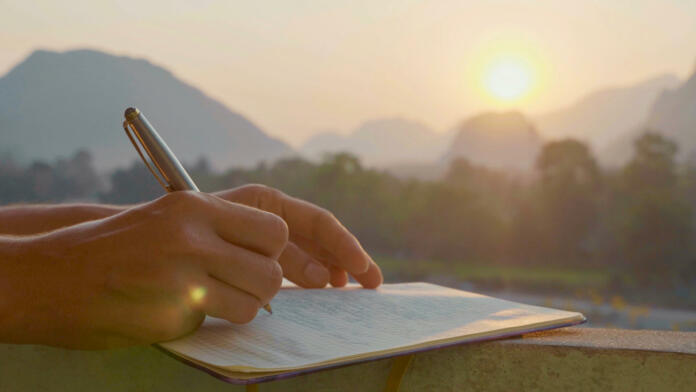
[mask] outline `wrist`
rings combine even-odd
[[[125,206],[82,204],[67,204],[63,205],[23,205],[0,208],[0,235],[31,235],[46,232],[87,221],[101,219],[118,213],[129,207]]]

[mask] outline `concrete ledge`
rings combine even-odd
[[[605,390],[620,391],[677,391],[696,390],[696,333],[680,332],[610,330],[584,328],[569,328],[512,339],[468,345],[417,354],[404,377],[401,391],[480,391],[519,391],[524,390],[557,391]],[[0,345],[0,391],[193,391],[244,391],[243,387],[226,384],[206,374],[182,364],[150,346],[108,351],[73,351],[37,346]],[[293,379],[258,385],[260,391],[379,391],[383,389],[392,361],[388,359],[298,377]]]
[[[576,328],[559,329],[550,331],[524,335],[523,339],[518,338],[500,341],[501,344],[520,344],[584,348],[602,350],[627,350],[665,352],[691,354],[696,355],[696,333],[690,332],[657,331],[645,330],[602,329],[594,328]]]

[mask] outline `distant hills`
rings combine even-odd
[[[195,87],[181,81],[165,69],[145,60],[111,55],[93,50],[76,50],[62,53],[42,50],[37,50],[0,79],[0,154],[9,152],[21,161],[48,160],[71,155],[79,148],[85,148],[94,154],[94,164],[101,170],[129,164],[138,157],[126,137],[121,125],[124,109],[129,106],[139,107],[167,141],[183,162],[191,162],[205,155],[214,167],[225,168],[234,165],[251,165],[262,160],[272,160],[293,152],[288,145],[267,135],[249,120],[206,95]]]
[[[656,100],[648,116],[645,127],[649,129],[657,130],[678,142],[681,150],[685,154],[693,158],[696,154],[696,68],[691,77],[675,89],[664,91]]]
[[[535,158],[544,142],[529,119],[517,111],[497,113],[486,113],[475,116],[465,121],[456,128],[456,135],[449,149],[442,159],[447,163],[458,157],[463,157],[475,163],[493,168],[503,169],[526,170],[532,168]]]
[[[596,150],[601,150],[610,143],[616,140],[618,136],[643,125],[655,100],[664,91],[679,85],[679,80],[675,75],[666,74],[653,77],[634,85],[614,88],[607,88],[588,94],[572,105],[537,116],[533,120],[544,138],[555,139],[571,137],[582,140],[588,143]]]
[[[647,130],[659,133],[678,143],[679,149],[679,158],[696,161],[696,69],[693,74],[685,81],[672,89],[664,90],[656,99],[651,106],[645,120],[641,125],[628,130],[617,136],[615,140],[597,153],[604,165],[620,165],[629,160],[633,150],[633,141]]]
[[[452,137],[451,133],[436,133],[422,123],[401,118],[389,118],[367,121],[345,136],[331,131],[319,133],[309,139],[300,149],[300,153],[311,158],[318,158],[327,153],[345,151],[359,156],[364,163],[371,166],[378,166],[382,167],[404,163],[413,164],[435,162],[447,149]]]
[[[657,98],[664,99],[662,93],[679,85],[679,79],[671,74],[662,74],[629,86],[602,89],[588,94],[572,105],[529,118],[518,112],[490,113],[473,116],[446,133],[435,132],[418,122],[396,118],[368,121],[346,136],[335,132],[322,132],[309,139],[299,150],[303,155],[315,158],[326,152],[349,151],[361,157],[368,165],[385,167],[398,174],[416,173],[417,177],[424,177],[430,172],[443,172],[442,166],[457,156],[463,156],[476,163],[494,167],[521,170],[530,169],[537,152],[545,141],[572,137],[587,142],[598,156],[599,161],[608,164],[619,164],[630,157],[635,130],[643,128]],[[616,154],[618,144],[624,152]],[[680,96],[672,100],[683,100]]]
[[[184,162],[190,163],[205,155],[215,169],[252,165],[262,161],[269,161],[297,153],[285,143],[269,136],[252,122],[190,85],[181,81],[165,69],[144,60],[112,55],[92,50],[76,50],[63,53],[37,50],[0,79],[0,156],[10,154],[22,162],[37,160],[51,161],[59,157],[71,156],[77,149],[84,148],[93,153],[95,166],[102,171],[129,164],[138,157],[121,129],[123,110],[130,105],[140,107]],[[679,143],[682,153],[696,158],[696,73],[681,84],[674,75],[666,74],[654,77],[631,86],[604,89],[591,93],[570,106],[529,118],[519,112],[485,113],[468,118],[447,132],[437,132],[417,121],[401,118],[387,118],[368,121],[346,134],[333,131],[321,132],[310,139],[297,151],[306,157],[317,159],[327,152],[347,151],[359,156],[365,165],[385,168],[397,174],[425,178],[441,175],[449,162],[457,157],[464,157],[475,163],[501,169],[525,170],[531,168],[537,153],[546,140],[572,137],[588,142],[604,165],[620,165],[630,157],[633,140],[647,127],[661,132]]]

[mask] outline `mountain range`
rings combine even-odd
[[[657,132],[677,143],[679,148],[678,158],[682,160],[687,159],[696,163],[696,68],[693,74],[685,81],[674,88],[662,92],[653,103],[643,123],[639,126],[629,130],[617,136],[613,142],[606,146],[604,150],[599,152],[599,156],[603,158],[603,164],[611,166],[618,166],[629,160],[633,150],[633,141],[646,131]]]
[[[213,167],[220,168],[242,165],[251,165],[263,160],[271,160],[293,153],[286,143],[270,137],[249,120],[206,95],[198,89],[182,81],[165,69],[144,60],[112,55],[92,50],[75,50],[62,53],[38,49],[0,79],[0,153],[11,153],[18,161],[49,160],[70,155],[80,148],[85,148],[93,154],[95,166],[102,170],[126,165],[138,157],[121,127],[124,109],[130,106],[138,107],[162,135],[183,162],[191,162],[206,155]]]
[[[606,88],[587,94],[576,102],[566,107],[533,117],[534,122],[545,139],[575,138],[589,143],[596,151],[600,151],[615,140],[620,135],[639,127],[644,124],[654,102],[661,93],[678,85],[680,81],[674,74],[663,74],[637,83],[633,85],[613,88]]]
[[[419,164],[437,161],[446,150],[453,136],[452,132],[444,133],[437,133],[421,123],[401,118],[368,120],[345,136],[334,131],[321,132],[312,137],[302,145],[299,151],[304,155],[313,159],[320,158],[323,154],[343,151],[352,153],[361,158],[362,162],[369,166],[378,166],[382,167],[406,163],[411,164]]]
[[[678,142],[683,156],[687,156],[693,160],[696,156],[696,68],[690,78],[676,88],[664,91],[656,100],[647,118],[644,128],[658,131]]]
[[[453,157],[462,156],[476,163],[501,168],[528,169],[533,164],[534,158],[544,141],[571,138],[579,139],[589,144],[600,162],[610,165],[618,165],[629,159],[635,134],[651,121],[661,127],[660,120],[647,120],[657,108],[653,107],[657,100],[669,100],[682,102],[686,93],[666,92],[680,84],[679,78],[671,74],[662,74],[639,82],[633,85],[603,89],[587,94],[571,105],[552,111],[529,117],[517,112],[479,114],[472,116],[446,132],[435,132],[423,124],[398,118],[368,121],[347,135],[342,135],[336,132],[321,132],[311,138],[300,148],[300,152],[310,157],[318,157],[324,152],[349,151],[359,156],[370,165],[381,166],[398,173],[416,173],[420,177],[425,177],[427,172],[443,172],[437,165],[446,165]],[[691,114],[683,108],[678,108],[687,118],[692,118]]]
[[[486,113],[472,116],[445,132],[437,132],[420,122],[402,118],[386,118],[367,121],[346,134],[330,131],[317,134],[295,151],[282,141],[270,137],[254,123],[176,77],[166,69],[145,60],[113,55],[93,50],[76,50],[64,52],[37,50],[0,79],[0,156],[9,153],[21,162],[48,160],[71,155],[78,149],[85,148],[93,153],[95,164],[100,171],[126,165],[138,158],[122,129],[123,110],[130,105],[140,108],[183,161],[190,163],[203,156],[207,157],[213,168],[220,169],[232,166],[247,166],[298,153],[315,160],[327,152],[349,151],[359,156],[366,165],[400,169],[404,173],[441,173],[449,161],[457,157],[464,157],[475,163],[498,168],[529,169],[544,141],[569,137],[587,141],[603,164],[619,165],[630,157],[633,139],[648,127],[663,133],[679,143],[682,153],[696,157],[696,72],[682,84],[674,75],[660,75],[629,86],[603,89],[589,94],[567,107],[530,117],[518,112]]]

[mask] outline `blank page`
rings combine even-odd
[[[454,341],[473,336],[484,336],[488,333],[581,321],[585,318],[578,313],[527,305],[425,283],[386,284],[375,290],[363,289],[357,286],[322,289],[283,288],[272,301],[273,315],[261,311],[250,324],[238,325],[219,319],[208,317],[196,332],[181,339],[160,344],[166,349],[194,360],[237,372],[263,372],[295,369],[327,364]]]

